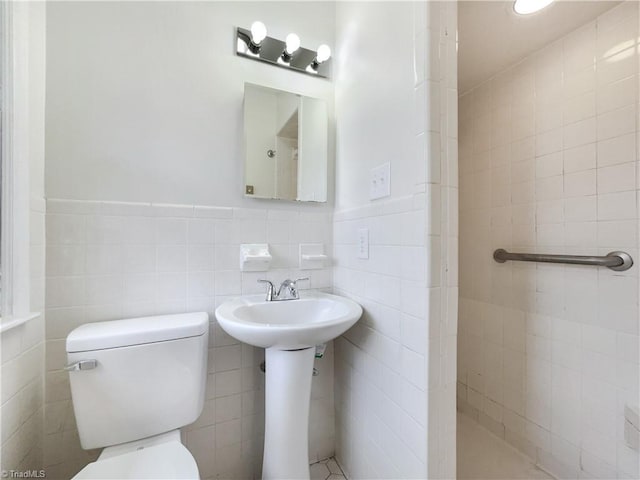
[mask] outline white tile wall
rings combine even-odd
[[[555,474],[565,478],[638,478],[638,453],[626,447],[623,436],[623,404],[638,404],[639,355],[638,266],[622,273],[594,267],[492,262],[492,251],[498,247],[518,251],[601,255],[613,250],[626,250],[637,260],[639,251],[638,228],[638,3],[626,2],[460,97],[460,265],[460,325],[458,368],[458,401],[461,408]]]
[[[374,138],[363,138],[356,157],[348,154],[353,144],[338,146],[338,175],[344,172],[336,203],[352,207],[339,209],[334,216],[334,247],[335,251],[334,288],[337,293],[354,298],[364,307],[364,316],[358,324],[336,342],[336,374],[337,456],[349,478],[455,478],[455,362],[457,319],[457,111],[455,46],[456,4],[414,2],[410,5],[344,6],[349,27],[344,33],[351,46],[370,39],[353,37],[353,21],[374,22],[384,18],[386,23],[404,29],[396,41],[413,47],[414,76],[399,85],[398,97],[410,95],[412,112],[398,108],[382,120],[391,126],[397,113],[405,129],[409,118],[413,118],[412,156],[398,153],[391,158],[392,198],[371,203],[362,198],[354,205],[354,195],[362,186],[370,160],[363,152],[371,151],[373,156],[393,148],[399,137],[387,134]],[[338,137],[351,135],[350,124],[357,125],[358,132],[374,130],[380,126],[367,118],[366,102],[377,102],[375,91],[353,95],[348,86],[357,84],[349,71],[344,77],[338,72],[336,96],[341,115],[348,121],[338,127]],[[356,254],[357,230],[369,228],[370,259],[358,259]],[[413,36],[406,37],[406,18],[414,23]],[[400,173],[405,168],[412,173],[409,181]],[[347,58],[351,52],[346,48],[339,53]],[[355,176],[348,175],[355,164]]]
[[[3,332],[0,338],[1,365],[0,388],[1,455],[0,462],[3,470],[12,470],[21,471],[42,469],[43,439],[44,369],[44,313],[22,325]],[[45,205],[44,200],[33,197],[31,201],[30,224],[30,291],[31,312],[44,312],[44,297]]]
[[[185,442],[197,460],[202,478],[256,478],[260,475],[264,421],[264,378],[258,367],[264,356],[262,350],[238,343],[218,328],[212,313],[219,303],[235,295],[263,292],[263,287],[255,281],[265,277],[274,281],[309,276],[310,282],[300,288],[330,289],[332,285],[332,268],[301,272],[297,270],[299,243],[323,243],[331,257],[332,226],[330,213],[318,213],[302,208],[276,210],[49,200],[47,207],[47,280],[45,462],[49,478],[68,478],[97,455],[98,451],[86,452],[81,449],[74,420],[67,375],[61,368],[65,363],[65,337],[74,328],[83,323],[156,314],[189,311],[207,311],[211,319],[207,398],[201,418],[183,431]],[[334,452],[333,357],[331,347],[324,358],[315,363],[321,375],[314,378],[312,394],[310,452],[312,462],[331,456]],[[243,273],[239,271],[239,244],[269,242],[274,259],[271,271],[262,273]]]
[[[336,267],[334,273],[335,292],[353,298],[363,306],[365,313],[359,323],[336,342],[336,382],[337,454],[348,475],[353,478],[422,478],[426,476],[427,402],[427,359],[429,334],[428,325],[429,299],[438,302],[438,280],[429,278],[425,253],[428,232],[424,212],[425,194],[396,200],[336,214],[334,226]],[[370,227],[370,260],[356,259],[357,229]]]

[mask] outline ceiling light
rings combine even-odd
[[[546,7],[551,4],[555,0],[515,0],[513,8],[516,13],[522,15],[526,15],[534,13]]]

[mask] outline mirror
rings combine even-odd
[[[246,83],[244,94],[245,166],[245,195],[256,198],[277,199],[300,201],[327,202],[327,109],[325,101],[288,92]]]

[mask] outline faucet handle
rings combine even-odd
[[[275,288],[272,282],[268,280],[264,279],[258,279],[257,282],[260,283],[266,283],[268,286],[267,292],[266,301],[272,301],[273,299]]]
[[[292,283],[296,284],[297,282],[302,281],[307,281],[311,278],[307,277],[302,277],[304,278],[298,278],[292,281]]]

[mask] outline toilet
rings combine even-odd
[[[200,479],[195,459],[181,441],[179,429],[194,422],[201,414],[204,404],[208,346],[208,314],[200,312],[129,319],[85,324],[73,330],[67,337],[66,347],[73,406],[81,444],[84,449],[104,448],[98,459],[81,470],[73,479]]]

